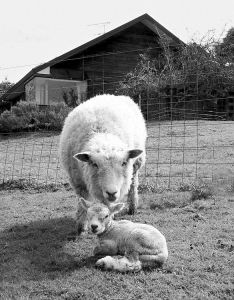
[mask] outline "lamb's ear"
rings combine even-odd
[[[91,204],[86,200],[85,199],[81,197],[80,199],[79,197],[79,201],[82,207],[86,210],[90,207]]]
[[[123,203],[119,203],[111,205],[109,209],[111,214],[112,215],[113,215],[121,211],[125,206],[125,204]]]
[[[89,162],[90,160],[90,154],[88,152],[84,152],[82,153],[78,153],[73,156],[75,159],[85,162]]]
[[[128,158],[130,159],[138,157],[143,151],[139,149],[131,149],[133,150],[129,150],[128,153]]]

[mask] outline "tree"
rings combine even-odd
[[[11,103],[6,101],[3,101],[5,100],[1,98],[14,84],[15,83],[11,83],[6,77],[5,80],[1,82],[0,83],[0,114],[5,110],[9,110],[11,106]]]
[[[234,63],[234,27],[233,27],[229,29],[225,37],[224,37],[222,42],[216,45],[216,48],[215,48],[217,56],[225,61],[223,62],[227,64]]]
[[[5,80],[0,83],[0,97],[8,91],[14,84],[15,83],[11,83],[6,77]]]
[[[233,49],[234,27],[227,35],[221,43],[214,40],[204,40],[200,43],[192,42],[183,47],[176,52],[167,45],[162,45],[163,50],[160,57],[152,57],[146,54],[141,54],[138,63],[132,71],[125,75],[117,87],[116,93],[128,95],[138,102],[147,119],[166,118],[189,118],[198,117],[198,115],[209,117],[215,117],[216,112],[219,108],[217,103],[229,98],[233,93],[234,67],[234,53]],[[222,57],[221,52],[217,53],[217,50],[221,51],[221,48],[224,52]],[[161,63],[156,62],[160,59]],[[220,48],[216,48],[219,44]]]

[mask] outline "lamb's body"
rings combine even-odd
[[[96,265],[109,269],[114,269],[121,272],[130,271],[139,271],[144,264],[149,265],[162,265],[167,260],[168,252],[166,240],[162,233],[153,226],[146,224],[136,223],[126,220],[114,221],[112,216],[123,208],[124,204],[116,204],[108,208],[100,204],[93,205],[89,206],[83,199],[81,204],[87,211],[88,226],[93,233],[97,234],[99,244],[94,250],[94,255],[105,256],[97,261]],[[120,254],[123,258],[112,257]]]
[[[61,134],[60,143],[60,153],[61,161],[68,175],[71,185],[77,194],[90,200],[94,199],[107,205],[112,201],[121,202],[125,202],[129,197],[130,209],[134,214],[137,204],[138,169],[144,164],[145,158],[146,126],[140,110],[136,104],[128,97],[124,96],[105,95],[101,95],[93,98],[76,107],[68,116],[66,120]],[[120,168],[124,158],[127,162],[127,166]],[[129,152],[130,149],[134,149],[139,153],[133,152]],[[100,170],[94,170],[94,166],[98,166]]]
[[[102,234],[98,235],[99,245],[95,250],[95,255],[109,255],[97,261],[97,265],[101,266],[102,265],[108,269],[114,269],[119,271],[140,270],[141,268],[141,263],[153,265],[161,265],[167,260],[168,254],[167,246],[165,238],[156,228],[150,225],[138,223],[134,223],[126,220],[116,221],[112,220],[109,229]],[[125,257],[121,259],[108,256],[120,255]]]

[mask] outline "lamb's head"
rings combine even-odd
[[[106,151],[102,149],[100,150],[78,153],[73,156],[79,161],[82,161],[85,165],[85,175],[89,186],[87,187],[91,196],[97,199],[101,202],[108,206],[114,202],[120,202],[124,196],[128,193],[131,183],[132,176],[133,172],[133,165],[134,161],[143,151],[139,149],[126,150],[122,149],[117,151],[116,149]]]
[[[125,204],[121,203],[114,204],[109,207],[109,208],[103,204],[99,203],[92,204],[82,198],[80,198],[81,205],[87,212],[87,219],[88,227],[89,231],[93,233],[98,235],[104,232],[110,227],[113,216],[124,208]]]

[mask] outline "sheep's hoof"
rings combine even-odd
[[[82,235],[84,231],[83,232],[83,227],[82,226],[78,226],[77,228],[77,232],[78,236]]]
[[[129,215],[133,215],[136,214],[137,210],[136,206],[134,205],[130,205],[129,208],[128,213]]]

